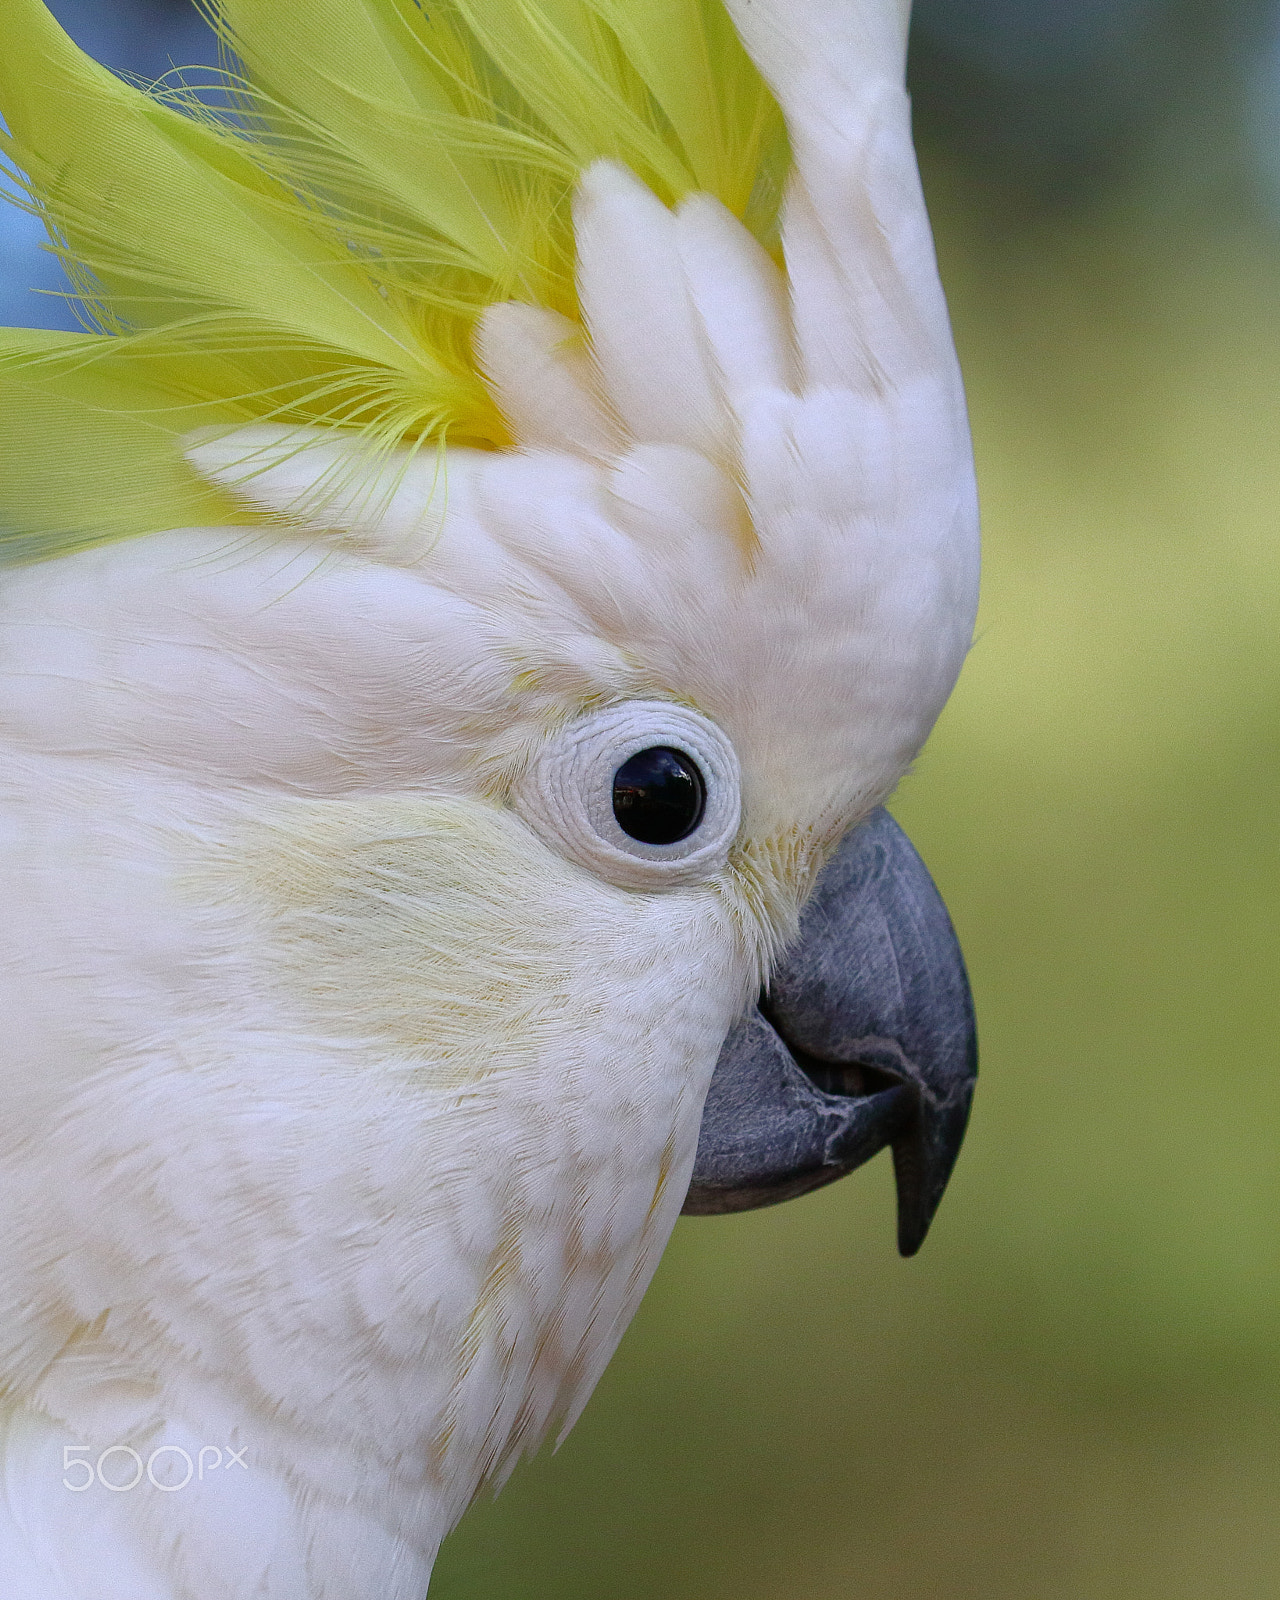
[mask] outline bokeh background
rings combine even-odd
[[[770,1212],[681,1222],[650,1295],[585,1417],[561,1450],[524,1467],[496,1503],[479,1505],[444,1548],[432,1600],[1261,1600],[1280,1593],[1280,331],[1280,7],[1275,0],[918,0],[911,67],[922,161],[971,401],[986,528],[985,594],[978,641],[952,703],[895,805],[946,893],[971,964],[983,1042],[983,1074],[968,1146],[931,1239],[912,1263],[894,1256],[891,1175],[884,1157],[837,1187]],[[87,47],[116,68],[152,74],[212,56],[197,17],[180,0],[57,0],[54,8]],[[0,321],[66,324],[56,271],[27,220],[13,212],[0,223]]]

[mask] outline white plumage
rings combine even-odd
[[[944,703],[969,643],[977,589],[976,515],[964,407],[910,147],[902,71],[905,7],[892,0],[730,0],[731,15],[786,112],[796,164],[784,220],[787,277],[719,203],[697,196],[671,212],[623,168],[602,162],[584,175],[574,211],[586,346],[556,313],[509,304],[488,313],[477,346],[517,447],[395,457],[368,472],[344,435],[267,426],[190,441],[198,470],[298,531],[181,529],[7,573],[0,589],[0,986],[4,1010],[0,1358],[7,1392],[0,1560],[5,1600],[422,1600],[437,1545],[483,1483],[578,1414],[650,1279],[688,1187],[703,1099],[722,1040],[786,939],[825,852],[894,787]],[[644,882],[554,827],[566,729],[608,741],[619,706],[651,744],[676,714],[728,741],[740,771],[741,822],[692,878],[661,866]],[[177,1492],[67,1488],[66,1446],[90,1462],[119,1443],[151,1462],[161,1446],[245,1451]],[[119,1453],[103,1469],[123,1482],[133,1458]]]

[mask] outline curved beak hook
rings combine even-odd
[[[898,1201],[898,1245],[904,1257],[918,1251],[942,1197],[963,1140],[977,1072],[977,1042],[972,998],[960,948],[944,904],[922,860],[896,822],[881,807],[848,834],[822,873],[802,914],[799,935],[774,972],[767,997],[733,1028],[721,1052],[705,1105],[686,1214],[716,1214],[776,1203],[833,1181],[860,1166],[888,1144],[893,1151]]]

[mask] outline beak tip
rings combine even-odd
[[[910,1258],[920,1251],[947,1188],[963,1142],[969,1118],[976,1075],[976,1039],[971,1032],[969,1044],[969,1077],[956,1094],[940,1104],[920,1103],[911,1126],[892,1144],[898,1207],[898,1251],[903,1258]]]
[[[913,1258],[920,1250],[928,1234],[936,1208],[936,1203],[931,1206],[922,1205],[918,1194],[904,1194],[903,1182],[899,1176],[898,1187],[897,1247],[899,1256],[905,1259]]]

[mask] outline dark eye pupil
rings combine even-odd
[[[702,774],[689,756],[671,747],[653,747],[634,754],[615,772],[613,786],[613,812],[620,827],[630,837],[646,844],[663,845],[679,842],[694,832],[702,818],[706,795]]]

